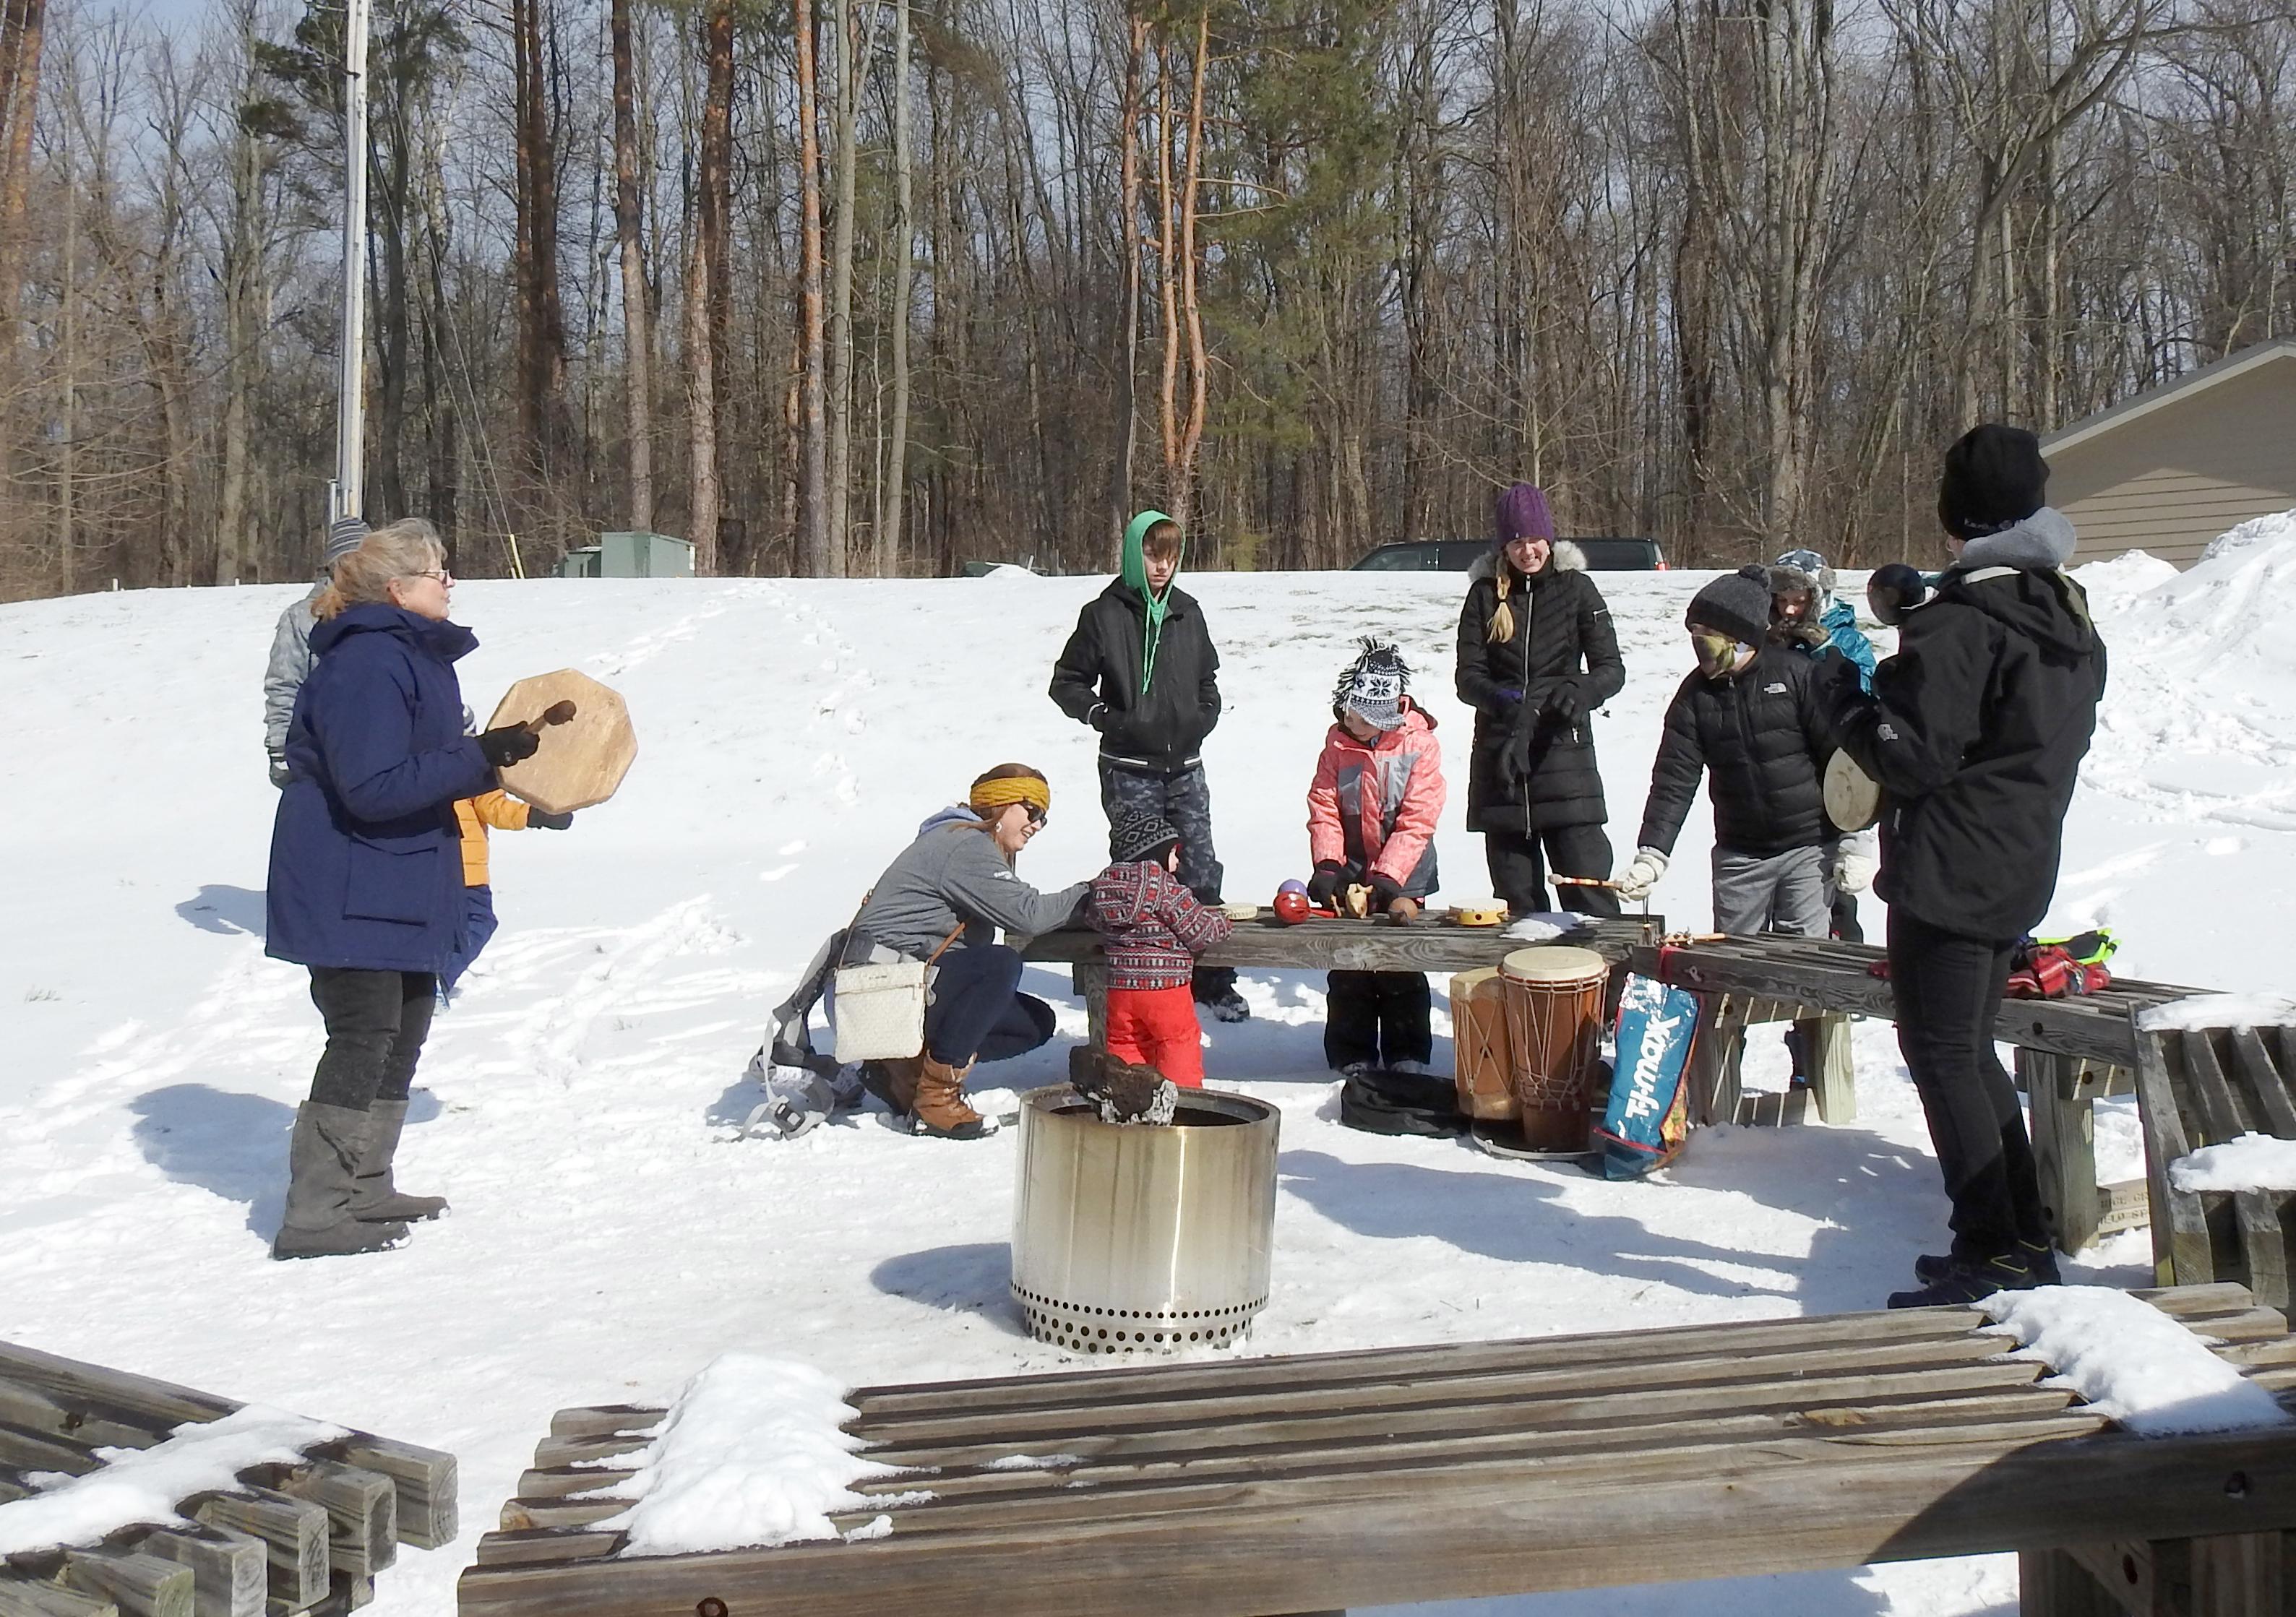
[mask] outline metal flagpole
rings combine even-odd
[[[330,519],[364,515],[363,440],[364,283],[367,176],[367,136],[366,75],[370,13],[369,0],[348,0],[344,68],[346,185],[343,209],[341,326],[336,475],[331,488]]]

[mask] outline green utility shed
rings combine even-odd
[[[599,544],[569,551],[554,569],[559,577],[689,578],[693,576],[693,546],[689,541],[642,530],[602,533]]]

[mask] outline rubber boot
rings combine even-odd
[[[434,1219],[449,1208],[446,1198],[406,1194],[396,1189],[392,1170],[408,1109],[407,1100],[376,1101],[367,1109],[368,1135],[353,1177],[350,1203],[352,1217],[365,1222],[410,1221]]]
[[[408,1234],[403,1222],[363,1222],[352,1215],[353,1175],[365,1148],[369,1124],[365,1111],[307,1101],[299,1108],[290,1143],[290,1180],[282,1227],[275,1238],[271,1255],[281,1260],[378,1252],[402,1243]]]
[[[975,1139],[993,1131],[993,1127],[964,1102],[961,1092],[964,1076],[970,1070],[970,1063],[964,1070],[951,1067],[927,1055],[921,1058],[912,1118],[912,1133],[951,1139]]]

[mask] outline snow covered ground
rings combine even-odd
[[[996,761],[1032,761],[1054,779],[1053,814],[1021,869],[1047,886],[1087,876],[1101,862],[1091,738],[1044,697],[1052,658],[1096,581],[1001,575],[968,582],[472,583],[455,608],[485,642],[462,672],[482,715],[514,677],[572,665],[626,693],[643,747],[625,790],[567,831],[497,835],[493,866],[504,930],[430,1041],[401,1160],[406,1182],[453,1196],[455,1216],[381,1258],[273,1264],[287,1126],[322,1041],[302,973],[261,955],[262,896],[273,797],[260,753],[258,680],[283,588],[100,595],[0,608],[1,794],[13,832],[0,948],[0,1336],[455,1451],[462,1459],[464,1539],[402,1560],[381,1583],[378,1617],[451,1613],[453,1580],[560,1406],[667,1398],[718,1352],[741,1347],[807,1361],[849,1384],[1061,1368],[1065,1357],[1023,1336],[1004,1288],[1013,1140],[918,1142],[868,1115],[788,1143],[736,1139],[762,1014],[922,818]],[[1250,975],[1250,1023],[1212,1028],[1209,1073],[1283,1109],[1275,1293],[1246,1352],[1289,1352],[1800,1314],[1875,1306],[1941,1233],[1944,1205],[1919,1112],[1885,1024],[1857,1030],[1860,1115],[1854,1126],[1704,1132],[1670,1173],[1639,1185],[1341,1129],[1320,1054],[1321,977]],[[2073,809],[2055,922],[2110,924],[2124,939],[2117,969],[2240,993],[2284,992],[2293,982],[2284,919],[2296,890],[2296,523],[2283,520],[2189,575],[2118,561],[2094,581],[2115,664],[2107,719]],[[1227,712],[1207,752],[1230,896],[1262,899],[1305,867],[1304,801],[1335,674],[1364,633],[1401,640],[1455,767],[1440,850],[1451,902],[1487,893],[1480,842],[1463,830],[1465,716],[1447,690],[1460,577],[1335,575],[1193,577],[1224,653]],[[1999,1558],[1489,1604],[1508,1613],[1974,1613],[2014,1610],[2014,1560]],[[1688,663],[1679,617],[1704,575],[1607,576],[1630,677],[1598,726],[1617,842],[1628,852],[1664,703]],[[1686,926],[1708,918],[1702,807],[1652,906]],[[2150,1251],[2140,1231],[2084,1255],[2080,1277],[2142,1284]],[[2099,1139],[2108,1175],[2135,1172],[2133,1119],[2108,1109]],[[1063,1072],[1060,1042],[988,1074],[1016,1091]],[[1082,1033],[1063,973],[1032,968],[1029,981]],[[1784,1052],[1758,1036],[1750,1073],[1781,1080]]]

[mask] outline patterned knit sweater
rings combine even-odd
[[[1201,905],[1185,886],[1157,862],[1111,863],[1093,883],[1086,909],[1095,926],[1106,935],[1105,953],[1111,990],[1139,992],[1185,985],[1191,981],[1194,955],[1230,936],[1232,923],[1223,911]]]

